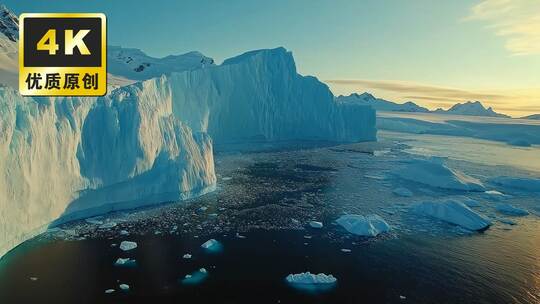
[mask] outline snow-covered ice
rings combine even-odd
[[[341,226],[347,230],[347,231],[356,235],[373,237],[386,232],[390,231],[390,227],[386,221],[378,215],[374,214],[369,215],[343,215],[335,221]]]
[[[421,159],[419,158],[410,160],[402,167],[394,170],[393,174],[403,179],[416,182],[435,187],[446,189],[470,191],[484,191],[484,186],[480,181],[461,172],[450,168],[445,165],[443,158],[431,157],[433,158]]]
[[[432,201],[428,201],[419,203],[412,205],[412,210],[417,214],[430,216],[449,223],[460,226],[469,230],[477,231],[478,230],[483,230],[487,228],[491,225],[491,221],[485,217],[466,206],[463,202],[453,199],[446,199],[448,200]]]
[[[530,215],[528,211],[524,209],[516,207],[512,205],[504,203],[498,203],[495,207],[497,211],[504,214],[518,216],[523,216]]]
[[[136,242],[128,241],[122,241],[119,248],[124,251],[128,251],[137,248],[137,244]]]

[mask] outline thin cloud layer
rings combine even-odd
[[[480,101],[486,105],[514,116],[522,116],[526,114],[531,114],[539,112],[540,106],[540,89],[524,89],[502,90],[498,89],[470,90],[403,81],[381,80],[343,79],[325,80],[335,94],[348,94],[352,92],[362,92],[366,91],[374,93],[376,96],[398,102],[408,101],[410,100],[432,109],[440,107],[447,108],[451,107],[454,103],[469,101]]]
[[[471,8],[471,14],[464,20],[470,20],[483,21],[487,23],[489,28],[493,29],[496,35],[506,37],[506,42],[505,46],[513,55],[521,55],[540,54],[540,0],[484,0]]]

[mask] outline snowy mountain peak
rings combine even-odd
[[[175,72],[179,72],[207,67],[215,65],[213,59],[205,56],[199,52],[190,52],[179,55],[171,55],[161,58],[157,58],[149,56],[139,49],[133,48],[124,48],[117,46],[108,46],[108,68],[111,75],[120,76],[127,79],[138,80],[144,80]]]
[[[367,92],[361,94],[353,93],[348,96],[340,96],[336,98],[338,102],[363,105],[368,105],[378,111],[386,111],[409,112],[429,112],[429,110],[423,107],[419,106],[413,102],[409,101],[405,103],[401,104],[396,103],[379,98],[378,98]]]
[[[18,17],[14,14],[4,5],[0,5],[0,32],[10,40],[14,42],[18,41],[19,31],[19,22]]]
[[[486,108],[480,101],[468,101],[464,103],[458,103],[453,106],[448,110],[443,112],[448,114],[467,115],[479,116],[498,117],[509,117],[506,115],[495,112],[491,107]]]

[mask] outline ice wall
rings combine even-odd
[[[174,113],[180,120],[184,121],[194,130],[208,132],[216,143],[241,142],[254,139],[271,141],[280,140],[319,140],[352,142],[374,140],[376,136],[375,119],[375,111],[368,106],[338,103],[326,85],[319,81],[314,77],[302,76],[297,73],[292,54],[283,48],[254,51],[226,60],[221,66],[170,74],[168,84],[172,92]]]
[[[215,185],[212,144],[209,135],[194,132],[172,115],[172,102],[170,90],[159,90],[159,82],[146,82],[123,88],[104,98],[23,98],[14,89],[0,87],[0,256],[19,243],[41,231],[55,220],[63,221],[121,209],[181,199],[200,194],[212,189]]]

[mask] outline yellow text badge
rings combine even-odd
[[[19,21],[20,34],[19,45],[19,89],[22,95],[29,96],[102,96],[107,93],[106,50],[106,18],[104,14],[98,13],[30,13],[21,15]]]

